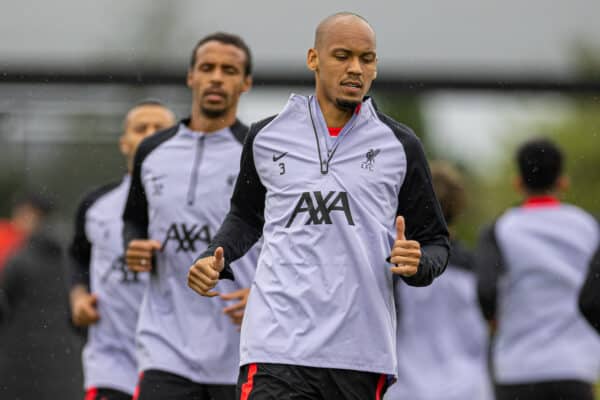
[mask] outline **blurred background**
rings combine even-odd
[[[125,166],[117,146],[125,110],[142,98],[158,98],[175,110],[179,118],[187,116],[191,97],[184,83],[191,50],[200,37],[219,29],[241,35],[254,51],[255,85],[241,100],[240,117],[246,124],[279,112],[291,92],[310,93],[314,82],[305,67],[305,53],[312,44],[314,28],[323,17],[339,11],[352,11],[367,17],[378,35],[379,74],[371,93],[382,110],[413,128],[421,138],[431,159],[446,159],[457,163],[469,179],[470,204],[458,227],[459,235],[472,245],[481,226],[520,199],[510,185],[514,176],[513,151],[520,142],[532,136],[549,135],[564,147],[572,186],[565,199],[600,215],[600,23],[599,0],[543,1],[414,0],[397,2],[379,0],[309,1],[298,2],[257,0],[251,2],[183,0],[172,1],[120,0],[85,1],[59,0],[48,2],[28,0],[2,0],[0,18],[0,217],[9,219],[16,194],[33,193],[49,201],[55,211],[50,224],[53,235],[63,243],[71,233],[75,208],[83,194],[91,188],[124,175]]]
[[[139,99],[150,97],[162,99],[182,117],[187,115],[191,97],[184,83],[189,54],[197,39],[219,29],[240,34],[248,42],[255,56],[255,87],[241,101],[240,119],[248,123],[278,112],[291,92],[310,92],[313,82],[304,64],[306,51],[312,44],[314,27],[324,16],[344,9],[366,16],[377,32],[380,73],[371,92],[382,109],[413,128],[424,141],[430,157],[455,160],[469,176],[473,201],[459,229],[467,241],[472,241],[480,225],[517,199],[511,188],[513,147],[528,136],[545,134],[555,137],[566,149],[573,186],[567,199],[594,212],[600,212],[600,25],[596,20],[600,7],[597,0],[579,0],[550,4],[543,0],[491,2],[468,0],[445,2],[430,0],[401,2],[375,1],[286,2],[262,0],[242,3],[230,0],[161,2],[104,0],[100,2],[61,0],[51,2],[3,0],[0,23],[0,213],[8,215],[12,193],[28,188],[49,196],[57,203],[56,224],[61,235],[68,234],[71,216],[82,192],[122,174],[125,168],[116,146],[124,111]]]

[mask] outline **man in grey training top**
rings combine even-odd
[[[315,96],[292,96],[280,114],[257,123],[250,128],[243,150],[240,170],[227,218],[208,248],[190,269],[187,284],[203,296],[214,296],[212,289],[219,279],[236,277],[242,271],[232,269],[230,263],[240,257],[264,234],[264,241],[242,328],[241,345],[241,368],[237,391],[242,400],[295,398],[326,399],[380,399],[390,377],[396,374],[396,333],[393,280],[397,276],[414,286],[427,285],[444,270],[448,256],[448,232],[439,204],[434,194],[427,164],[420,142],[410,129],[377,111],[372,99],[364,97],[376,76],[377,55],[374,30],[362,17],[348,13],[340,13],[325,19],[317,28],[314,47],[308,51],[307,66],[316,74]]]
[[[492,367],[498,400],[511,400],[517,398],[552,400],[567,399],[594,400],[593,385],[600,372],[600,340],[577,309],[578,296],[591,262],[600,249],[600,225],[594,217],[578,207],[561,202],[558,197],[569,183],[563,173],[563,153],[550,139],[539,138],[528,141],[519,147],[515,158],[520,172],[516,185],[524,198],[522,204],[507,210],[488,228],[483,231],[477,247],[476,255],[479,300],[485,317],[497,327],[492,346]]]
[[[137,365],[135,353],[135,330],[139,308],[147,282],[147,276],[141,276],[128,270],[124,262],[122,239],[122,215],[129,188],[134,155],[139,143],[146,137],[173,124],[175,120],[174,114],[165,106],[156,101],[144,101],[130,109],[124,120],[124,132],[119,141],[119,148],[127,162],[127,173],[121,180],[101,186],[84,196],[76,212],[74,233],[69,250],[70,261],[72,275],[70,297],[72,320],[76,326],[87,327],[87,340],[83,353],[84,384],[87,399],[93,400],[100,399],[112,400],[131,399],[137,383]]]
[[[139,394],[139,400],[166,399],[230,400],[235,398],[235,385],[238,373],[239,347],[239,324],[256,264],[257,251],[251,251],[240,263],[247,275],[236,282],[223,282],[218,289],[223,292],[220,299],[201,299],[187,287],[185,279],[189,264],[208,245],[227,213],[227,201],[231,195],[239,169],[239,159],[247,129],[236,117],[240,96],[252,86],[252,62],[249,48],[240,37],[226,33],[215,33],[200,40],[193,50],[187,78],[192,94],[191,116],[172,127],[155,135],[142,143],[135,158],[131,187],[123,218],[128,247],[126,255],[127,264],[135,271],[152,271],[149,285],[141,309],[137,333],[138,353],[142,375]]]

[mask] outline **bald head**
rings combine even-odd
[[[330,34],[342,29],[355,29],[357,25],[366,30],[372,37],[373,41],[375,41],[375,32],[365,18],[357,14],[349,12],[340,12],[329,16],[320,22],[315,31],[314,46],[315,49],[319,49],[323,46]]]
[[[316,96],[322,109],[330,106],[346,118],[352,115],[355,109],[363,100],[377,74],[377,59],[375,34],[372,28],[364,18],[355,14],[345,12],[332,15],[323,20],[316,29],[314,47],[307,51],[307,67],[315,73]]]
[[[143,139],[159,130],[165,129],[171,126],[175,123],[175,117],[172,111],[160,102],[154,101],[146,101],[139,103],[129,110],[124,120],[124,131],[119,141],[120,150],[127,160],[129,172],[133,166],[133,157],[138,146]]]

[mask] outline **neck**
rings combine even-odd
[[[547,197],[558,198],[559,194],[558,190],[553,189],[549,189],[551,190],[535,192],[537,191],[528,191],[528,190],[524,192],[525,196],[525,200],[532,198],[542,198]]]
[[[335,104],[325,99],[317,93],[316,98],[326,123],[328,127],[343,127],[351,118],[353,114],[354,110],[341,109]]]
[[[191,117],[189,128],[194,131],[206,133],[211,133],[231,126],[236,122],[237,107],[231,107],[223,116],[216,118],[208,118],[201,112],[200,107],[194,104],[192,108]]]

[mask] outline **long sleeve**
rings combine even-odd
[[[124,249],[126,249],[130,241],[136,239],[147,239],[149,219],[148,214],[148,201],[144,185],[142,179],[142,167],[145,160],[157,147],[177,134],[180,124],[189,124],[189,119],[185,119],[172,127],[154,134],[144,139],[140,144],[135,154],[134,159],[130,188],[123,215],[123,241]]]
[[[69,270],[71,279],[70,282],[71,287],[78,285],[83,285],[89,288],[90,282],[90,277],[89,268],[91,256],[91,244],[87,236],[85,229],[85,217],[86,213],[89,208],[89,202],[84,199],[79,206],[76,213],[75,220],[74,234],[68,250],[70,270]]]
[[[113,189],[118,186],[119,182],[114,182],[102,186],[86,194],[81,201],[77,209],[75,216],[73,235],[67,253],[68,270],[70,275],[70,286],[83,285],[89,288],[90,282],[90,265],[92,246],[86,232],[86,215],[91,206],[102,196]]]
[[[496,317],[497,289],[498,281],[505,268],[503,259],[494,234],[494,224],[482,230],[477,245],[475,252],[475,267],[477,278],[477,287],[478,297],[481,309],[484,316],[488,321],[493,321]]]
[[[220,228],[205,252],[201,253],[200,258],[212,256],[217,247],[223,247],[226,265],[220,276],[221,279],[235,279],[229,264],[244,255],[261,237],[264,224],[264,214],[266,189],[260,180],[254,163],[253,146],[256,135],[273,118],[271,118],[252,125],[246,138],[242,152],[240,170],[231,200],[230,210]]]
[[[600,334],[600,244],[591,261],[586,279],[580,293],[578,303],[580,311],[593,328]]]
[[[146,239],[148,236],[148,204],[145,189],[141,178],[142,170],[142,163],[145,157],[146,153],[140,145],[140,150],[136,152],[134,159],[134,165],[131,178],[131,183],[123,215],[123,243],[125,250],[130,241],[136,239]]]
[[[440,206],[433,189],[432,180],[428,165],[421,143],[412,132],[407,133],[402,127],[393,125],[392,126],[404,148],[407,159],[407,172],[398,197],[398,206],[397,215],[405,217],[407,239],[418,241],[421,246],[421,260],[417,274],[411,277],[402,277],[406,283],[412,286],[427,286],[444,271],[448,261],[450,249],[448,229]]]

